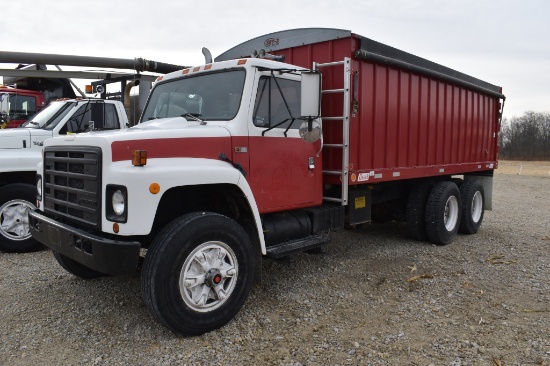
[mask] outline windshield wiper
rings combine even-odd
[[[184,119],[189,119],[200,122],[201,124],[205,124],[207,123],[203,120],[199,118],[197,118],[201,115],[196,115],[189,113],[185,113],[179,116],[186,118]]]
[[[151,120],[158,119],[158,117],[152,116],[150,117],[148,117],[147,120]]]

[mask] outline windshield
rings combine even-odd
[[[142,122],[154,119],[181,116],[190,120],[198,118],[204,121],[209,120],[229,120],[235,117],[239,109],[245,78],[245,70],[228,70],[178,79],[159,84],[152,90],[148,103],[142,115]]]
[[[34,96],[28,96],[20,95],[16,93],[0,93],[0,108],[2,113],[9,115],[10,120],[26,120],[36,112],[36,100]]]
[[[35,115],[22,125],[22,127],[35,128],[41,128],[51,130],[60,122],[76,103],[74,102],[51,102],[50,105]]]

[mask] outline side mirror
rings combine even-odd
[[[320,116],[321,88],[321,75],[319,72],[311,71],[309,72],[302,72],[301,77],[301,119],[312,121]]]
[[[310,71],[301,73],[301,119],[305,121],[300,127],[299,132],[303,140],[307,142],[316,142],[321,136],[322,132],[320,124],[315,120],[319,118],[320,114],[321,92],[321,73],[314,71]]]

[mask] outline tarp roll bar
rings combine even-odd
[[[437,78],[458,85],[504,100],[506,99],[504,95],[495,91],[446,74],[424,67],[416,65],[400,60],[382,55],[362,49],[360,49],[355,52],[355,58],[360,59],[369,60],[374,62],[409,70],[416,73]]]

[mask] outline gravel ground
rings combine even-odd
[[[155,321],[141,301],[139,275],[83,281],[65,272],[55,261],[49,251],[25,254],[0,253],[0,365],[370,365],[550,365],[550,178],[499,174],[495,176],[494,210],[485,213],[484,224],[476,236],[459,236],[450,246],[438,247],[408,239],[404,224],[393,223],[367,225],[359,229],[337,232],[325,255],[295,255],[292,265],[264,262],[263,285],[255,288],[238,317],[221,329],[199,337],[185,338],[176,336]]]

